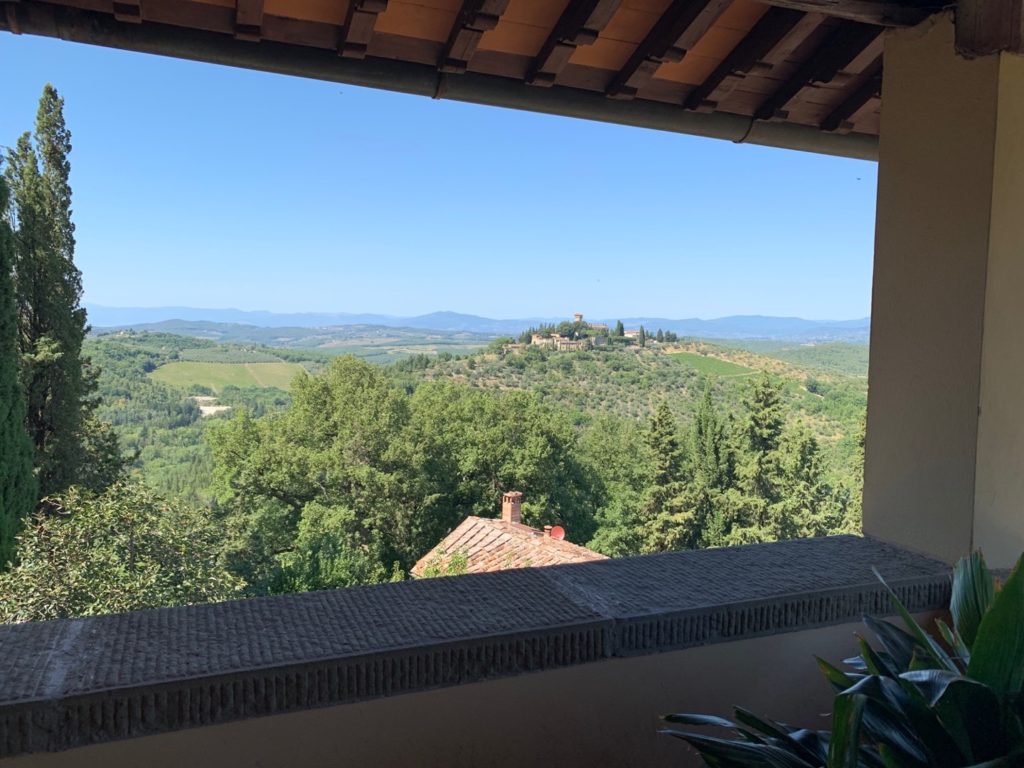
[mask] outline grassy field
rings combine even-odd
[[[671,357],[689,366],[706,375],[715,375],[721,377],[729,377],[749,375],[756,372],[754,370],[731,362],[691,352],[672,353]]]
[[[797,344],[766,340],[719,341],[719,345],[747,350],[787,362],[804,369],[815,369],[849,376],[866,377],[868,372],[869,348],[867,344],[856,344],[841,342]]]
[[[274,387],[284,390],[288,389],[294,376],[304,370],[303,366],[295,363],[277,362],[242,363],[178,362],[173,362],[161,366],[150,374],[152,379],[171,385],[185,388],[194,384],[206,386],[219,393],[225,386],[250,387]]]

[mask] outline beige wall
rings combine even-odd
[[[1007,566],[1024,548],[1024,465],[1024,289],[1024,63],[1008,54],[968,60],[954,54],[951,16],[938,16],[914,29],[887,31],[882,133],[880,147],[864,500],[864,532],[952,561],[980,544],[994,565]]]
[[[1004,55],[1000,59],[998,107],[995,136],[993,186],[982,361],[981,390],[975,498],[974,544],[983,550],[989,559],[1005,567],[1017,559],[1024,550],[1024,57]]]
[[[737,703],[783,721],[826,728],[831,695],[812,658],[815,653],[836,661],[855,653],[853,633],[862,629],[858,623],[839,626],[627,659],[620,659],[553,671],[281,716],[275,716],[50,754],[27,756],[0,763],[5,768],[79,768],[83,766],[167,768],[182,766],[338,768],[342,766],[435,766],[448,768],[494,766],[697,766],[685,743],[656,734],[657,715],[677,710],[728,714]]]

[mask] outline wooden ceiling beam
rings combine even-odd
[[[141,7],[141,0],[115,0],[112,4],[113,15],[117,21],[137,24],[142,22]]]
[[[606,94],[612,98],[630,99],[652,78],[662,63],[680,61],[693,46],[708,30],[727,8],[732,0],[674,0],[627,61],[625,65],[612,79],[606,89]]]
[[[796,50],[806,43],[809,37],[817,32],[820,27],[827,19],[824,15],[815,13],[805,13],[787,35],[755,64],[748,72],[732,74],[720,83],[709,98],[694,109],[700,112],[716,111],[734,90],[740,89],[746,78],[751,75],[768,73],[776,67],[790,61]]]
[[[16,35],[21,35],[21,29],[17,10],[18,6],[18,2],[8,2],[3,4],[4,12],[4,17],[0,22],[0,28],[3,28],[2,24],[6,22],[6,30]]]
[[[881,29],[877,26],[858,22],[846,21],[836,28],[817,49],[806,62],[765,101],[754,114],[755,119],[762,120],[785,116],[784,108],[803,88],[813,83],[832,81],[838,72],[852,61],[880,35]]]
[[[350,0],[345,22],[342,28],[337,50],[339,55],[346,58],[361,59],[365,58],[369,43],[372,37],[377,16],[386,10],[388,0]]]
[[[880,55],[861,75],[865,78],[862,83],[849,93],[843,101],[822,121],[819,127],[823,130],[831,132],[842,130],[847,130],[851,127],[847,121],[873,98],[877,97],[881,94],[883,75],[883,59]]]
[[[622,0],[571,0],[535,59],[526,78],[528,84],[546,87],[554,83],[558,75],[565,67],[578,46],[589,45],[595,42],[618,8]]]
[[[713,108],[717,105],[710,98],[724,81],[730,76],[742,77],[762,61],[796,26],[806,16],[803,12],[782,8],[771,8],[707,78],[704,82],[690,93],[684,103],[685,108],[693,110],[701,108]]]
[[[959,0],[956,7],[955,24],[955,43],[957,51],[966,57],[971,58],[1006,51],[1017,53],[1024,53],[1024,0]]]
[[[464,73],[484,33],[495,28],[508,5],[509,0],[465,0],[444,48],[438,64],[439,71],[450,73]]]
[[[253,41],[259,41],[262,37],[262,29],[264,6],[264,0],[236,0],[235,37],[242,40]]]
[[[914,26],[933,14],[949,7],[950,3],[938,0],[763,0],[768,5],[813,13],[819,13],[835,18],[883,26]],[[981,5],[991,0],[973,0]],[[1011,0],[997,0],[1001,2]]]

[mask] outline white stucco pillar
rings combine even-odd
[[[1024,550],[1024,57],[1005,53],[968,60],[954,53],[952,18],[939,16],[915,28],[887,31],[880,147],[864,500],[864,532],[951,561],[979,546],[993,566],[1009,566]]]

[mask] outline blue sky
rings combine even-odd
[[[818,319],[845,319],[869,315],[876,165],[870,163],[376,91],[28,37],[0,36],[0,70],[14,75],[0,78],[0,145],[10,145],[32,124],[41,86],[50,80],[66,99],[65,115],[73,134],[72,176],[79,265],[84,275],[86,303],[120,306],[192,306],[299,311],[375,312],[408,315],[448,309],[494,317],[558,316],[580,310],[591,316],[717,317],[732,314],[793,315]]]

